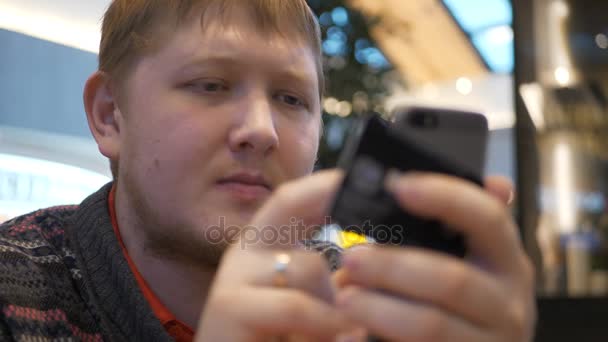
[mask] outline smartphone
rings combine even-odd
[[[391,169],[402,171],[439,172],[462,178],[481,186],[487,133],[487,122],[483,115],[430,108],[401,108],[391,123],[372,113],[359,118],[355,123],[337,164],[347,172],[334,200],[330,213],[333,223],[346,231],[353,231],[369,237],[374,243],[428,248],[460,257],[467,254],[463,237],[447,228],[438,221],[419,218],[403,210],[392,196],[384,188],[385,177]]]
[[[488,127],[487,120],[484,115],[475,112],[427,107],[398,107],[392,111],[395,127],[406,136],[436,153],[439,157],[477,173],[481,176],[485,167],[486,149],[488,134]]]

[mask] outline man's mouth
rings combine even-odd
[[[232,196],[239,200],[246,201],[254,201],[262,199],[268,196],[272,191],[272,187],[268,181],[260,174],[254,173],[240,172],[221,179],[217,183],[219,189],[228,193]]]

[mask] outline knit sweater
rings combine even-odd
[[[172,340],[154,314],[140,290],[124,256],[112,226],[108,208],[108,195],[111,188],[111,182],[83,201],[80,205],[48,208],[19,217],[0,225],[0,341],[168,341]],[[327,257],[333,270],[336,266],[340,249],[330,244],[314,242],[306,243]]]

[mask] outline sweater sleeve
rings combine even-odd
[[[8,326],[6,318],[4,314],[4,310],[0,312],[0,341],[5,341],[10,342],[15,341],[15,340]],[[5,309],[4,308],[4,305],[1,305],[2,309]]]

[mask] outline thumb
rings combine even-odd
[[[485,189],[491,194],[498,199],[505,205],[509,205],[513,202],[515,193],[513,183],[507,178],[503,176],[490,176],[485,178],[484,185]]]

